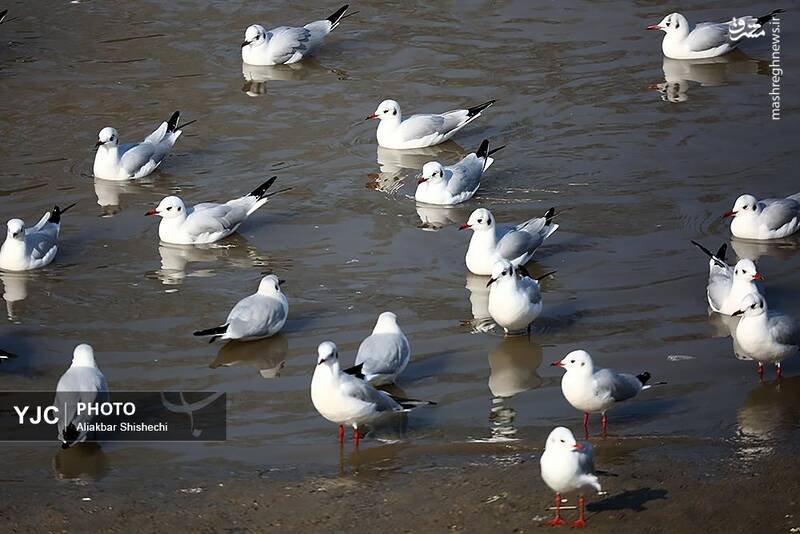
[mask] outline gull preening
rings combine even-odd
[[[532,278],[528,272],[521,266],[516,267],[507,260],[499,260],[493,266],[491,277],[487,284],[489,290],[488,311],[495,323],[502,327],[507,334],[527,330],[532,322],[539,316],[542,310],[542,301],[539,284],[539,280],[551,275],[554,271],[546,274],[539,278]]]
[[[393,100],[385,100],[378,105],[374,113],[367,116],[366,120],[379,119],[379,124],[377,130],[377,141],[381,147],[393,149],[411,149],[428,147],[442,143],[448,140],[466,125],[481,116],[482,112],[495,103],[495,99],[467,109],[454,110],[438,114],[420,114],[412,115],[404,120],[402,116],[399,104]]]
[[[741,259],[732,267],[725,262],[725,256],[728,244],[723,244],[715,254],[696,242],[691,242],[709,257],[709,276],[707,288],[707,299],[710,307],[714,312],[726,315],[732,315],[741,308],[742,298],[751,293],[760,293],[754,281],[763,281],[764,277],[757,269],[755,263],[748,259]]]
[[[162,162],[169,153],[182,132],[180,128],[187,125],[177,126],[180,115],[179,111],[175,111],[167,121],[162,122],[158,128],[140,143],[119,145],[119,136],[117,130],[111,127],[105,127],[99,133],[96,145],[97,150],[93,167],[93,173],[96,178],[108,180],[127,180],[145,177],[154,171]]]
[[[595,369],[591,356],[585,350],[577,350],[569,353],[561,360],[554,362],[550,365],[564,368],[566,372],[562,377],[561,388],[565,398],[577,410],[584,412],[583,424],[588,435],[588,422],[590,413],[602,413],[602,429],[605,434],[607,427],[607,421],[606,412],[614,407],[619,403],[637,396],[642,390],[651,387],[646,385],[650,378],[650,373],[644,372],[638,375],[622,373],[609,369]]]
[[[61,216],[76,204],[73,203],[62,210],[56,204],[52,211],[46,212],[35,226],[26,228],[23,219],[10,219],[7,224],[7,236],[0,249],[0,269],[8,271],[25,271],[39,268],[49,265],[54,259],[58,250],[57,242],[60,230]]]
[[[353,439],[357,446],[360,438],[359,427],[371,425],[386,417],[401,413],[418,406],[436,404],[430,402],[396,398],[385,392],[377,389],[361,377],[348,374],[341,370],[338,357],[338,348],[333,342],[325,341],[318,346],[318,358],[311,385],[311,396],[314,407],[324,418],[339,425],[339,443],[344,441],[344,425],[353,427]]]
[[[470,229],[474,231],[465,257],[466,265],[472,273],[482,275],[491,275],[494,264],[503,259],[510,261],[514,266],[525,265],[532,257],[539,246],[560,227],[552,221],[555,214],[554,208],[548,209],[543,217],[533,218],[515,226],[507,225],[498,226],[496,221],[489,209],[479,208],[471,214],[467,223],[460,226],[460,230]]]
[[[689,20],[679,13],[672,13],[663,18],[659,23],[648,26],[647,30],[661,30],[665,33],[662,43],[662,52],[667,57],[680,60],[691,59],[699,59],[715,57],[725,54],[733,50],[741,43],[745,31],[758,33],[775,15],[785,12],[781,9],[775,9],[771,13],[759,17],[747,16],[737,17],[725,22],[720,23],[706,22],[697,24],[694,28],[690,28]]]
[[[159,227],[159,237],[162,242],[174,244],[207,244],[216,242],[234,233],[247,218],[267,202],[269,197],[283,191],[267,194],[267,191],[277,178],[273,176],[250,193],[222,204],[208,202],[198,204],[188,209],[178,196],[164,197],[156,208],[152,208],[144,214],[148,216],[157,215],[162,218]]]
[[[723,217],[733,217],[731,224],[731,233],[736,237],[744,239],[762,240],[777,239],[786,237],[800,230],[800,192],[785,198],[776,198],[758,200],[753,196],[748,194],[738,197],[732,209],[726,212]]]
[[[312,22],[301,27],[282,26],[267,30],[264,26],[256,24],[248,27],[245,33],[245,39],[241,46],[242,61],[248,65],[264,66],[286,64],[293,64],[312,54],[315,48],[321,45],[327,35],[338,26],[341,20],[354,14],[344,15],[350,5],[344,5],[329,17],[325,19]]]
[[[740,305],[740,310],[732,315],[742,315],[735,332],[735,341],[746,356],[758,362],[758,372],[762,380],[764,371],[763,363],[771,363],[775,365],[777,378],[781,378],[781,362],[797,353],[800,348],[800,326],[796,320],[787,315],[768,309],[766,301],[763,296],[753,293],[744,297]]]
[[[376,386],[394,383],[397,377],[406,367],[410,361],[411,353],[410,343],[398,324],[396,315],[391,312],[383,312],[379,316],[371,335],[364,339],[360,345],[357,354],[354,367],[345,371],[350,374],[359,371],[367,381]]]
[[[211,328],[194,332],[195,336],[211,336],[209,343],[213,343],[216,339],[248,341],[260,339],[276,335],[283,327],[288,317],[288,300],[280,288],[284,281],[279,279],[276,275],[271,274],[264,277],[260,282],[257,292],[240,300],[229,313],[224,324]]]
[[[590,488],[600,492],[601,486],[595,472],[592,445],[587,442],[578,442],[571,431],[564,427],[557,427],[551,431],[547,439],[544,452],[540,459],[541,476],[544,482],[556,493],[555,500],[555,516],[546,523],[555,526],[565,522],[560,513],[561,503],[561,494],[566,492],[579,491]],[[579,495],[579,518],[573,522],[573,527],[585,527],[585,496]]]
[[[71,365],[58,381],[54,403],[59,413],[58,428],[58,438],[64,449],[76,443],[86,441],[92,433],[79,430],[79,426],[91,423],[98,416],[87,413],[77,414],[77,406],[78,402],[87,404],[106,402],[110,399],[106,379],[95,363],[94,352],[93,348],[87,344],[79,344],[74,350]]]
[[[415,200],[422,203],[440,205],[455,205],[471,199],[478,189],[484,172],[491,166],[494,161],[490,156],[505,147],[503,146],[489,150],[489,140],[484,140],[475,153],[471,153],[455,164],[450,166],[444,166],[436,161],[426,162],[422,169],[422,175],[418,180],[418,184],[415,194]]]

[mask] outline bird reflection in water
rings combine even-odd
[[[269,338],[248,342],[230,341],[222,346],[215,360],[210,364],[210,368],[215,369],[223,367],[245,366],[255,368],[263,379],[276,378],[280,376],[280,372],[284,366],[289,346],[287,337],[281,333]]]
[[[60,448],[54,458],[52,464],[56,478],[60,480],[80,480],[88,478],[95,480],[103,478],[109,470],[108,459],[101,446],[95,442],[82,442],[65,449]]]

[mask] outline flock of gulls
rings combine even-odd
[[[411,345],[391,311],[379,315],[372,334],[361,343],[353,367],[341,366],[337,346],[332,341],[321,342],[311,384],[311,400],[320,415],[339,426],[339,441],[343,444],[345,426],[351,426],[356,445],[363,431],[388,416],[433,402],[395,397],[378,387],[393,383],[411,361]],[[543,277],[533,278],[525,268],[538,248],[559,229],[554,208],[526,221],[501,224],[490,210],[478,207],[460,229],[473,231],[465,256],[466,267],[472,273],[489,277],[488,314],[509,335],[530,332],[530,324],[540,315],[543,305],[539,283]],[[738,356],[756,361],[762,377],[765,363],[774,364],[780,377],[781,362],[800,350],[800,328],[794,319],[770,309],[756,282],[764,279],[752,261],[744,258],[731,267],[725,260],[726,244],[715,253],[695,243],[709,257],[708,304],[714,313],[740,318],[734,332]],[[247,194],[219,203],[208,202],[189,206],[178,196],[168,196],[145,215],[161,217],[157,232],[160,242],[183,245],[210,244],[229,237],[275,193],[268,192],[277,178],[273,176]],[[576,350],[551,365],[565,369],[561,384],[564,398],[582,414],[587,439],[589,413],[601,414],[604,435],[608,411],[650,387],[648,372],[634,375],[596,367],[588,351]],[[495,101],[442,113],[404,116],[397,101],[385,100],[366,118],[379,120],[376,136],[380,147],[395,150],[422,148],[443,143],[480,117]],[[121,144],[117,130],[108,126],[99,131],[93,170],[94,177],[105,180],[134,180],[149,175],[161,165],[182,133],[177,111],[140,143]],[[248,27],[241,48],[242,60],[249,65],[293,64],[309,56],[349,14],[347,4],[327,18],[298,27],[281,26],[269,30],[259,24]],[[271,274],[262,279],[255,293],[240,300],[220,325],[193,333],[214,340],[251,340],[274,336],[284,327],[290,309],[279,278]],[[419,203],[449,207],[472,199],[501,147],[491,148],[487,139],[474,152],[448,166],[436,161],[423,164],[414,199]],[[591,488],[600,491],[590,443],[577,441],[569,428],[557,427],[549,434],[541,460],[541,477],[556,494],[553,525],[562,524],[561,493]],[[7,235],[0,251],[0,270],[25,271],[47,267],[56,257],[62,218],[71,207],[56,206],[31,227],[16,217],[7,222]],[[731,233],[739,239],[772,241],[800,231],[800,193],[784,198],[761,200],[742,194],[724,216],[732,218]],[[674,59],[708,58],[728,53],[742,42],[730,35],[733,21],[690,25],[684,16],[675,12],[647,29],[664,31],[663,54]],[[108,393],[106,381],[97,366],[91,345],[81,343],[74,351],[72,364],[59,381],[57,391],[92,391],[100,398]],[[88,437],[70,430],[70,420],[60,426],[59,438],[65,448]],[[764,16],[739,18],[755,29],[761,29],[780,9]],[[585,526],[584,495],[579,496],[579,517],[572,526]]]

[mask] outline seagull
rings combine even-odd
[[[0,363],[4,362],[2,361],[18,358],[16,354],[0,349]]]
[[[355,362],[355,366],[344,371],[351,374],[360,371],[368,382],[375,386],[385,385],[394,383],[397,377],[406,367],[410,361],[411,349],[408,339],[398,325],[396,315],[391,312],[383,312],[379,316],[371,335],[362,341],[358,350]]]
[[[589,413],[602,412],[602,429],[605,434],[607,426],[606,412],[621,402],[633,398],[644,389],[650,388],[646,384],[650,378],[650,373],[645,372],[636,376],[607,369],[601,369],[595,370],[591,356],[585,350],[577,350],[569,353],[562,360],[553,362],[552,366],[563,367],[566,371],[561,382],[562,391],[567,401],[575,408],[584,412],[583,424],[588,435]]]
[[[158,227],[161,242],[175,244],[207,244],[216,242],[234,233],[243,222],[254,212],[267,202],[269,197],[287,189],[268,194],[266,192],[278,177],[273,176],[250,193],[222,204],[214,203],[200,203],[191,208],[187,208],[182,200],[176,196],[164,197],[156,208],[149,209],[144,215],[148,216],[157,215],[163,218]]]
[[[735,18],[727,22],[719,23],[706,22],[697,24],[692,30],[687,19],[679,13],[672,13],[663,18],[661,22],[648,26],[647,30],[660,30],[665,32],[662,47],[663,54],[667,57],[680,60],[709,58],[720,56],[729,52],[737,47],[745,35],[745,30],[751,34],[762,30],[763,26],[784,10],[778,9],[760,17],[746,16]]]
[[[7,235],[6,239],[0,248],[0,269],[8,271],[25,271],[44,267],[51,263],[55,257],[58,249],[57,242],[60,230],[61,216],[76,204],[73,203],[62,210],[56,205],[51,212],[46,212],[35,226],[26,229],[23,219],[10,219],[7,224]]]
[[[256,293],[242,299],[233,308],[228,315],[224,325],[194,332],[194,336],[211,336],[209,343],[213,343],[216,339],[249,341],[270,337],[278,333],[283,327],[286,321],[288,313],[288,302],[280,287],[284,282],[275,275],[271,273],[262,279]]]
[[[478,208],[470,216],[467,223],[460,226],[459,230],[472,229],[474,233],[470,241],[465,259],[467,267],[472,273],[480,275],[491,275],[494,263],[502,258],[510,261],[514,266],[525,265],[531,258],[538,247],[560,227],[552,222],[555,212],[554,208],[549,208],[543,217],[534,218],[514,226],[505,225],[497,226],[496,221],[488,209]]]
[[[293,64],[300,61],[311,54],[316,47],[322,44],[324,38],[345,18],[355,14],[344,15],[350,5],[344,5],[328,18],[309,23],[302,27],[294,27],[282,26],[267,30],[262,26],[257,24],[249,26],[245,33],[245,39],[241,46],[242,60],[249,65],[261,66],[287,64]]]
[[[767,199],[759,200],[748,194],[740,196],[736,201],[732,209],[726,212],[723,217],[734,217],[731,226],[731,233],[736,237],[744,239],[762,240],[777,239],[788,236],[800,230],[800,192],[788,197],[780,199]]]
[[[538,281],[554,273],[554,271],[535,279],[521,266],[515,267],[507,260],[503,259],[496,262],[493,267],[491,277],[487,284],[490,289],[489,295],[488,310],[493,320],[505,330],[506,334],[529,329],[531,323],[538,317],[542,310],[542,300]]]
[[[77,414],[77,403],[87,403],[85,404],[108,402],[109,394],[106,379],[95,363],[93,348],[87,344],[79,344],[74,350],[71,366],[60,378],[57,385],[54,406],[59,410],[58,437],[63,449],[69,448],[73,444],[85,441],[90,432],[77,430],[80,425],[90,424],[97,415],[83,414]]]
[[[344,425],[352,426],[354,442],[357,446],[360,438],[359,426],[369,425],[385,417],[406,411],[418,406],[436,404],[430,402],[398,398],[377,389],[361,377],[345,373],[340,368],[337,346],[333,342],[327,341],[320,344],[318,348],[318,359],[311,383],[311,394],[312,402],[319,413],[326,419],[339,425],[339,442],[344,443]]]
[[[732,314],[741,317],[735,332],[735,340],[745,355],[758,362],[758,375],[763,379],[763,363],[773,363],[776,367],[776,377],[781,378],[781,362],[800,351],[800,325],[791,317],[775,311],[768,311],[766,300],[760,294],[752,293],[744,297],[740,305],[740,310]]]
[[[142,178],[153,172],[163,161],[170,151],[182,132],[181,128],[189,124],[178,126],[180,111],[175,111],[168,120],[164,122],[141,143],[119,145],[119,136],[117,130],[111,127],[105,127],[99,132],[96,146],[97,150],[94,162],[93,173],[96,178],[108,180],[126,180]]]
[[[763,277],[752,260],[746,259],[739,260],[734,267],[729,265],[725,262],[725,256],[728,244],[723,244],[715,255],[696,241],[691,242],[709,257],[709,277],[707,289],[707,297],[710,308],[715,312],[725,315],[730,315],[739,310],[743,297],[753,292],[760,293],[754,281],[764,281]]]
[[[4,21],[7,15],[8,11],[9,10],[5,9],[1,11],[0,12],[0,25]]]
[[[557,427],[552,430],[547,439],[544,452],[540,458],[541,476],[544,482],[556,493],[555,500],[555,517],[546,523],[555,527],[565,522],[560,513],[561,501],[561,493],[581,490],[587,488],[592,488],[598,492],[602,491],[601,486],[595,472],[592,445],[588,442],[577,442],[572,432],[564,427]],[[579,519],[573,522],[573,527],[581,528],[586,526],[585,515],[585,499],[582,494],[579,498]]]
[[[505,147],[502,146],[489,151],[489,140],[484,140],[475,153],[471,153],[452,166],[444,166],[435,161],[427,162],[422,169],[422,175],[418,180],[418,184],[415,194],[416,201],[427,204],[445,205],[449,206],[461,203],[471,199],[478,189],[483,174],[495,160],[489,156]]]
[[[379,146],[392,149],[411,149],[428,147],[442,143],[448,140],[458,131],[481,115],[483,111],[495,103],[495,99],[467,109],[454,110],[439,114],[426,114],[412,115],[403,121],[399,104],[393,100],[385,100],[378,105],[375,112],[367,116],[365,120],[376,119],[380,120],[377,130],[377,139]]]

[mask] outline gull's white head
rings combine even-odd
[[[438,162],[433,161],[425,164],[422,169],[422,176],[418,180],[418,185],[427,182],[438,183],[443,181],[444,167]]]
[[[157,208],[152,208],[145,213],[146,216],[157,215],[165,219],[171,219],[185,216],[186,209],[182,200],[176,196],[169,196],[162,199]]]
[[[734,277],[739,279],[748,281],[757,280],[764,280],[764,277],[758,271],[754,262],[749,259],[742,259],[734,266]]]
[[[264,27],[258,24],[249,26],[246,30],[244,40],[242,44],[242,48],[249,45],[252,46],[258,46],[267,42],[267,33]]]
[[[494,218],[489,210],[484,208],[478,208],[471,214],[466,224],[461,225],[460,230],[471,229],[476,232],[489,230],[494,228],[495,224]]]
[[[119,140],[117,131],[111,127],[105,127],[99,132],[96,147],[106,146],[107,147],[117,147]]]
[[[564,427],[557,427],[552,430],[547,439],[545,446],[545,450],[556,451],[570,451],[581,450],[585,447],[582,444],[578,443],[573,434],[570,430]]]
[[[14,219],[10,219],[7,223],[7,237],[9,238],[16,239],[22,241],[25,237],[24,225],[24,221],[15,217]]]
[[[387,311],[380,314],[373,330],[373,334],[378,333],[395,333],[400,331],[396,314]]]
[[[513,278],[515,272],[512,264],[508,260],[502,259],[497,261],[493,264],[491,277],[487,283],[487,287],[490,286],[499,280],[505,278]]]
[[[264,277],[259,284],[258,293],[264,295],[270,296],[280,294],[281,290],[280,286],[286,281],[279,279],[275,274],[271,274]]]
[[[669,36],[683,36],[688,35],[690,30],[688,20],[682,15],[678,13],[671,13],[665,17],[657,24],[651,25],[646,28],[649,30],[660,30],[665,32]]]
[[[738,197],[732,209],[726,212],[722,217],[745,217],[757,215],[762,211],[762,206],[760,206],[757,199],[752,195],[747,194]]]
[[[382,120],[393,119],[399,122],[401,119],[401,113],[399,104],[393,100],[385,100],[379,104],[374,113],[367,116],[367,120],[372,119],[378,119]]]
[[[83,343],[76,346],[73,352],[72,366],[83,367],[96,367],[93,348],[88,344]]]
[[[767,312],[767,306],[765,298],[757,293],[750,293],[743,298],[739,311],[733,313],[734,316],[742,315],[745,317],[753,317],[758,316]]]
[[[567,372],[576,371],[582,374],[593,375],[593,362],[589,353],[583,350],[577,350],[569,353],[561,360],[552,363],[551,365],[564,368]]]
[[[318,346],[318,357],[317,366],[321,365],[325,365],[331,368],[338,368],[338,348],[333,342],[325,341]]]

